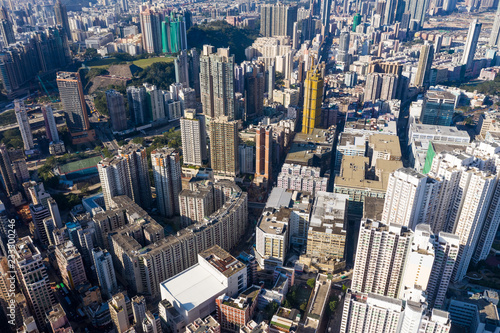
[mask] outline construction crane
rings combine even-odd
[[[48,98],[50,99],[52,103],[56,103],[57,101],[52,98],[39,75],[37,75],[37,77]]]

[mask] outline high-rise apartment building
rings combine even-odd
[[[111,255],[106,249],[94,248],[92,251],[93,262],[101,291],[105,295],[109,298],[114,294],[117,289],[118,285],[117,284],[115,272]]]
[[[167,217],[171,217],[180,213],[179,200],[179,194],[182,189],[181,179],[180,156],[174,149],[168,148],[164,148],[152,151],[151,158],[153,169],[153,175],[155,184],[158,207],[160,214]]]
[[[111,319],[114,327],[118,333],[123,333],[129,329],[131,325],[129,320],[130,300],[123,292],[119,292],[112,297],[108,302]]]
[[[210,119],[222,116],[226,116],[231,120],[235,119],[234,75],[234,56],[229,54],[229,48],[219,48],[215,54],[214,49],[211,45],[204,45],[202,55],[200,58],[200,77],[201,99],[203,107],[203,114]]]
[[[133,87],[135,86],[128,86],[127,91],[128,103],[130,116],[135,125],[141,125],[149,121],[151,121],[152,117],[148,108],[147,99],[147,94],[144,86]]]
[[[115,90],[107,90],[106,93],[106,100],[109,114],[111,122],[111,126],[113,131],[119,132],[127,129],[127,117],[125,107],[124,99],[123,95]]]
[[[165,53],[178,53],[182,51],[187,50],[187,37],[186,32],[189,27],[189,23],[186,22],[187,17],[190,13],[188,10],[182,13],[171,12],[161,23],[161,31],[162,51]]]
[[[59,142],[59,136],[55,119],[52,108],[50,104],[47,104],[42,107],[42,112],[44,119],[45,126],[47,138],[52,142],[56,143]]]
[[[293,5],[275,4],[277,5],[265,5],[261,6],[261,24],[260,31],[262,35],[266,37],[277,36],[293,36],[293,25],[297,20],[297,6]]]
[[[340,330],[341,333],[361,332],[366,333],[376,333],[380,332],[389,333],[404,333],[421,332],[448,333],[451,329],[451,321],[447,312],[435,309],[431,311],[427,308],[425,303],[414,301],[405,301],[376,294],[370,293],[360,293],[348,291],[345,297],[342,319]]]
[[[25,150],[34,150],[34,143],[32,133],[28,116],[24,101],[20,100],[15,100],[14,103],[15,109],[15,113],[23,141]]]
[[[246,110],[245,119],[258,116],[262,114],[263,110],[263,105],[265,85],[265,74],[263,69],[257,64],[250,64],[246,67],[245,80],[245,84],[244,82],[246,96],[245,94]]]
[[[17,186],[16,179],[12,167],[11,162],[6,146],[2,143],[0,146],[0,174],[2,178],[2,182],[5,189],[7,195],[10,196],[16,192],[17,192]]]
[[[57,72],[57,83],[61,100],[65,110],[67,125],[74,144],[92,141],[95,139],[95,131],[90,129],[90,125],[87,110],[87,105],[84,96],[84,92],[79,72]]]
[[[344,68],[348,68],[350,63],[349,45],[350,43],[350,32],[345,30],[340,33],[339,42],[338,59],[338,61],[344,64]]]
[[[213,119],[210,125],[210,142],[211,166],[215,174],[222,176],[233,177],[239,174],[239,168],[238,147],[239,143],[238,130],[238,123],[226,116],[224,116]]]
[[[409,168],[403,168],[397,170],[390,174],[388,182],[381,222],[385,224],[399,224],[410,228],[414,230],[416,225],[422,221],[422,215],[426,212],[424,206],[431,200],[435,200],[435,198],[428,198],[426,195],[430,194],[426,191],[427,177]]]
[[[15,269],[18,282],[21,290],[26,298],[30,311],[36,321],[38,327],[45,327],[46,312],[51,310],[55,303],[55,299],[51,288],[47,272],[43,262],[43,258],[39,250],[33,243],[29,236],[20,239],[16,244],[16,251],[14,251],[16,261],[16,265]]]
[[[311,134],[314,128],[319,128],[321,125],[321,110],[323,95],[323,88],[324,82],[320,70],[317,68],[308,71],[304,86],[304,105],[303,110],[302,133]]]
[[[391,297],[398,297],[401,287],[401,281],[404,272],[405,262],[410,246],[412,239],[412,232],[406,228],[395,224],[387,225],[374,221],[366,219],[362,220],[358,240],[351,289],[356,292],[369,292]]]
[[[201,166],[208,162],[206,138],[206,133],[205,118],[203,115],[197,114],[195,109],[186,109],[184,113],[184,117],[180,119],[182,146],[183,148],[183,164]]]
[[[128,168],[126,166],[126,161],[124,158],[117,156],[118,157],[107,158],[99,162],[97,166],[105,202],[105,206],[107,210],[114,207],[113,197],[121,195],[125,195],[133,199],[132,189],[129,180],[131,176],[128,172]]]
[[[134,325],[137,327],[142,327],[142,322],[146,316],[146,301],[144,297],[144,296],[137,295],[133,297],[132,297],[131,301],[132,313],[133,311]]]
[[[71,241],[66,241],[65,243],[61,244],[56,247],[55,254],[57,262],[61,275],[62,279],[64,283],[68,288],[73,290],[78,286],[84,284],[88,282],[86,276],[83,262],[82,257],[78,250]]]
[[[2,36],[3,44],[4,48],[8,47],[7,46],[16,42],[13,26],[12,22],[6,17],[0,19],[0,35]],[[2,5],[2,12],[6,11],[5,10]]]
[[[466,70],[471,69],[475,54],[476,49],[478,42],[481,29],[482,25],[476,18],[470,24],[467,37],[464,51],[461,63],[465,66]]]
[[[121,147],[118,151],[118,155],[124,158],[125,163],[127,170],[126,174],[129,178],[124,181],[129,182],[132,193],[132,199],[142,207],[146,209],[150,208],[152,202],[152,198],[147,157],[146,148],[139,144],[134,144],[132,143]]]
[[[213,187],[210,183],[205,186],[200,186],[195,190],[182,190],[179,195],[181,222],[183,228],[195,223],[202,222],[204,218],[210,216],[215,211]]]
[[[61,0],[57,0],[54,6],[55,17],[56,21],[57,24],[62,26],[66,35],[68,40],[70,41],[72,40],[71,31],[68,18],[66,5],[62,4]]]
[[[460,246],[459,241],[459,237],[456,235],[444,232],[440,232],[434,239],[434,249],[435,259],[432,270],[427,287],[427,301],[431,308],[441,308],[444,303],[446,295],[458,254]]]
[[[161,16],[159,12],[152,8],[147,7],[144,11],[140,12],[140,18],[142,37],[143,48],[146,53],[162,53],[162,45],[161,22]]]
[[[48,246],[50,244],[48,236],[45,229],[43,221],[47,218],[51,217],[49,209],[45,206],[41,204],[30,204],[29,208],[31,214],[35,229],[35,239],[39,240],[44,246]]]
[[[269,181],[272,176],[272,157],[273,141],[272,126],[266,126],[260,125],[256,130],[255,142],[256,144],[256,171],[255,176],[263,178]]]
[[[430,75],[432,64],[434,57],[434,47],[431,43],[426,43],[421,47],[418,66],[414,84],[418,87],[424,87],[428,88],[430,85]]]

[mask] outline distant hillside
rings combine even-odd
[[[250,29],[235,27],[224,21],[217,21],[206,24],[193,26],[188,30],[187,35],[188,45],[190,48],[195,47],[198,49],[202,49],[203,45],[209,44],[217,48],[222,47],[229,47],[232,54],[235,54],[235,61],[239,63],[245,60],[245,49],[252,44],[254,40],[258,37],[258,32]]]

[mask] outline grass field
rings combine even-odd
[[[130,62],[126,62],[129,64],[133,63],[135,65],[143,69],[149,66],[154,63],[159,62],[171,62],[175,59],[172,57],[155,57],[151,58],[137,60]],[[105,58],[103,59],[99,59],[90,61],[86,63],[87,66],[93,68],[102,68],[107,69],[110,65],[117,64],[124,61],[114,58]]]

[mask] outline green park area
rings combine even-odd
[[[100,68],[105,69],[114,64],[124,64],[122,63],[132,64],[143,69],[150,66],[155,63],[161,62],[165,62],[170,63],[175,59],[172,57],[154,57],[129,61],[124,61],[115,57],[95,59],[86,62],[86,66],[93,68]]]

